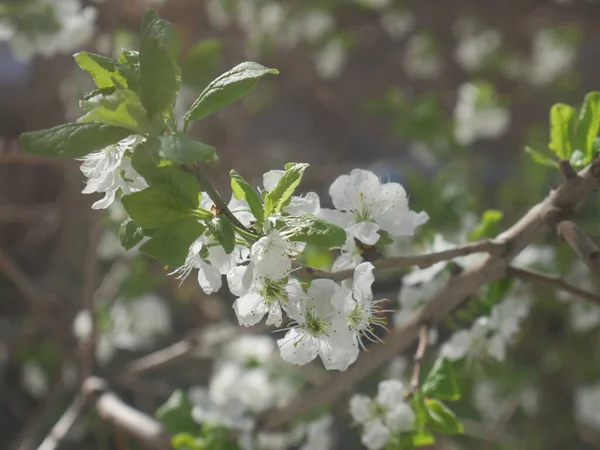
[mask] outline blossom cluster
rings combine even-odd
[[[266,218],[257,233],[257,239],[250,244],[239,237],[232,252],[227,253],[214,234],[207,230],[190,245],[186,261],[171,273],[182,280],[195,271],[200,288],[209,295],[222,288],[222,277],[226,278],[229,291],[237,297],[232,306],[241,326],[254,326],[266,318],[266,324],[280,327],[285,324],[287,332],[277,343],[283,360],[302,366],[319,356],[328,370],[344,370],[358,358],[363,339],[378,340],[373,327],[385,327],[379,314],[382,300],[375,300],[370,287],[374,280],[372,263],[362,261],[361,249],[377,244],[383,231],[389,236],[412,236],[417,227],[428,220],[427,214],[414,212],[409,209],[407,193],[399,183],[384,183],[370,171],[355,169],[348,175],[342,175],[335,180],[329,190],[335,209],[321,208],[319,196],[313,192],[301,196],[292,196],[280,210]],[[355,267],[353,279],[339,284],[329,279],[314,279],[307,286],[294,277],[294,262],[301,258],[306,243],[293,240],[295,229],[277,228],[279,218],[290,216],[317,216],[344,229],[347,238],[333,269]],[[102,192],[105,198],[94,203],[93,208],[106,208],[113,202],[118,192],[127,194],[144,189],[148,185],[130,164],[131,155],[141,138],[129,137],[103,151],[86,156],[81,168],[88,181],[83,193]],[[227,208],[243,226],[249,229],[259,223],[246,200],[232,196]],[[274,190],[287,172],[273,169],[263,176],[263,194]],[[200,207],[207,211],[214,210],[213,200],[204,192]]]

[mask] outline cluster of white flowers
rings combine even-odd
[[[457,98],[457,102],[454,110],[455,128],[454,133],[458,142],[464,145],[469,145],[478,140],[483,139],[493,139],[505,133],[510,125],[510,114],[508,110],[489,99],[484,102],[480,99],[481,90],[479,86],[471,83],[465,83],[459,87]]]
[[[441,348],[441,354],[449,360],[457,360],[466,357],[475,357],[483,355],[490,356],[501,362],[505,360],[507,346],[518,332],[520,328],[520,323],[529,311],[529,302],[527,298],[509,297],[493,307],[490,316],[482,316],[477,319],[470,329],[456,332]]]
[[[82,7],[80,0],[38,0],[28,3],[21,14],[45,15],[48,20],[56,20],[56,31],[41,32],[37,30],[22,30],[7,17],[0,21],[0,41],[8,41],[11,49],[16,58],[22,61],[29,61],[37,54],[46,57],[50,57],[60,54],[69,54],[85,45],[93,36],[95,31],[94,25],[98,10],[90,6]]]
[[[160,337],[168,335],[171,330],[171,318],[169,308],[163,299],[154,294],[150,293],[134,299],[117,299],[108,307],[107,322],[107,329],[100,329],[96,338],[96,357],[99,363],[106,364],[111,360],[118,349],[129,350],[143,350],[151,348]],[[73,330],[76,337],[81,340],[87,339],[92,331],[92,318],[87,311],[81,311],[76,317],[73,323]]]
[[[442,68],[442,63],[433,39],[429,36],[424,34],[416,34],[406,43],[406,51],[403,58],[403,68],[410,77],[429,80],[437,78],[441,74]]]
[[[535,86],[545,86],[553,82],[560,76],[565,74],[573,65],[576,59],[576,46],[573,45],[560,39],[555,30],[549,29],[539,31],[534,37],[532,47],[532,55],[530,64],[525,73],[528,80]]]
[[[377,395],[374,399],[364,395],[356,394],[350,400],[350,412],[354,420],[362,426],[362,443],[370,450],[379,450],[384,448],[392,436],[411,430],[415,422],[415,415],[412,409],[405,401],[404,385],[398,380],[391,379],[379,383]]]
[[[455,51],[455,57],[460,66],[467,71],[474,71],[479,69],[483,64],[488,56],[497,50],[500,46],[502,38],[499,32],[493,29],[481,30],[477,30],[476,24],[471,21],[460,20],[455,25],[454,30],[457,37],[457,45]]]

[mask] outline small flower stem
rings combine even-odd
[[[187,132],[189,127],[189,123],[190,123],[188,120],[184,119],[183,132],[185,135]]]
[[[206,192],[213,202],[216,208],[230,220],[236,228],[239,233],[248,241],[251,243],[255,242],[258,238],[258,236],[245,227],[229,209],[224,201],[218,193],[203,174],[200,169],[198,164],[192,164],[194,165],[184,166],[185,169],[194,174],[198,182],[200,189]]]
[[[411,377],[409,394],[412,396],[419,386],[420,376],[422,361],[424,357],[428,344],[429,328],[426,324],[422,324],[419,328],[419,332],[417,349],[414,356],[413,363],[414,363],[412,377]]]

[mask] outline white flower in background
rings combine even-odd
[[[112,324],[110,339],[115,347],[130,350],[146,349],[151,347],[157,338],[168,334],[171,330],[171,320],[169,308],[161,298],[154,294],[146,294],[138,298],[129,300],[117,299],[110,308],[109,313]]]
[[[364,445],[371,450],[378,450],[384,448],[392,435],[412,430],[415,420],[415,415],[410,406],[404,402],[405,397],[403,384],[398,380],[393,379],[380,382],[377,395],[375,399],[356,393],[350,400],[350,412],[354,420],[363,426],[362,441]]]
[[[479,317],[472,326],[470,330],[461,330],[455,333],[441,348],[441,355],[450,360],[461,359],[466,356],[476,357],[482,355],[488,355],[499,361],[504,361],[506,354],[506,347],[518,332],[523,318],[527,315],[529,308],[529,302],[524,298],[510,297],[493,307],[490,317]]]
[[[455,51],[455,56],[460,66],[467,71],[473,71],[479,69],[484,63],[486,58],[500,47],[501,41],[501,36],[499,32],[493,29],[489,29],[478,33],[473,32],[461,33]]]
[[[368,245],[374,245],[379,239],[379,230],[385,230],[393,236],[410,236],[414,234],[415,228],[427,221],[428,217],[425,212],[415,213],[409,209],[407,194],[403,187],[397,183],[382,183],[376,175],[369,171],[355,168],[349,175],[342,175],[337,178],[330,187],[329,192],[336,210],[321,209],[319,216],[344,228],[347,234]]]
[[[274,2],[268,2],[270,3],[263,4],[258,14],[259,18],[257,25],[263,35],[275,37],[284,24],[287,12],[281,4]]]
[[[23,387],[28,393],[37,398],[40,399],[46,396],[49,390],[49,382],[48,375],[44,369],[38,364],[35,362],[29,361],[23,364],[22,369],[21,382]]]
[[[406,51],[403,60],[403,65],[404,69],[409,76],[414,78],[431,79],[438,77],[441,73],[442,65],[436,50],[432,39],[423,34],[419,34],[412,37],[406,44]]]
[[[268,363],[273,357],[275,349],[275,341],[268,336],[264,335],[249,335],[241,335],[225,345],[223,351],[223,355],[227,358],[237,362],[245,366],[258,364],[260,365]]]
[[[361,5],[374,9],[381,10],[387,7],[391,2],[391,0],[355,0]]]
[[[290,446],[290,438],[289,433],[281,432],[258,432],[256,439],[256,447],[260,450],[287,450]],[[255,448],[249,445],[248,450]]]
[[[475,84],[469,83],[465,83],[459,87],[456,105],[454,111],[455,126],[454,133],[458,142],[464,145],[469,145],[478,140],[483,139],[493,139],[505,133],[510,125],[510,114],[507,109],[496,105],[489,100],[483,104],[480,100],[481,88]]]
[[[193,387],[188,392],[189,398],[193,405],[192,416],[195,421],[201,424],[207,423],[214,425],[221,425],[225,427],[240,431],[250,431],[253,427],[253,420],[246,416],[244,409],[238,401],[231,401],[223,405],[219,405],[212,401],[207,390],[201,387]]]
[[[512,263],[518,267],[525,267],[537,265],[552,268],[554,267],[555,257],[555,251],[554,247],[547,245],[530,245],[521,251],[515,258]]]
[[[383,29],[391,39],[399,40],[405,37],[415,26],[415,16],[408,11],[399,11],[389,10],[391,11],[386,11],[381,14],[380,19],[381,25]]]
[[[385,318],[380,317],[379,314],[383,312],[390,312],[381,310],[381,303],[389,301],[387,299],[373,300],[372,285],[374,278],[373,272],[374,266],[369,262],[365,262],[357,266],[354,271],[353,280],[344,282],[343,289],[348,289],[352,294],[344,296],[337,296],[333,301],[336,308],[344,311],[348,318],[348,326],[354,334],[353,337],[356,344],[364,348],[364,345],[361,340],[363,336],[373,342],[382,341],[374,332],[374,327],[378,326],[387,331]],[[337,304],[334,302],[344,302]]]
[[[578,387],[575,393],[575,414],[578,421],[600,432],[600,383],[596,383],[595,385]]]
[[[225,6],[221,0],[208,0],[206,3],[206,12],[207,18],[210,24],[215,27],[219,29],[226,27],[231,22],[231,17],[229,13],[225,10]]]
[[[26,62],[32,59],[34,55],[38,54],[45,57],[51,57],[58,54],[69,54],[85,45],[93,36],[95,32],[95,21],[98,11],[93,7],[82,8],[80,0],[40,0],[31,4],[31,13],[43,13],[45,7],[51,7],[59,28],[56,32],[36,32],[32,35],[18,29],[6,19],[0,21],[0,27],[5,31],[0,34],[0,40],[7,40],[15,57],[20,60]]]
[[[142,190],[147,187],[145,180],[131,167],[131,160],[128,154],[141,142],[141,138],[137,136],[130,136],[113,145],[106,148],[101,151],[90,154],[81,159],[83,162],[80,169],[88,179],[86,186],[82,192],[88,194],[97,192],[105,194],[104,198],[95,202],[92,206],[93,209],[105,209],[113,203],[119,188],[124,195]]]
[[[575,331],[584,333],[597,327],[600,323],[600,307],[591,303],[580,301],[574,301],[570,308],[570,319],[571,325]]]
[[[104,365],[108,363],[113,358],[116,353],[116,348],[112,343],[108,334],[106,333],[99,332],[96,337],[95,348],[95,357],[99,364]],[[88,311],[82,310],[76,316],[73,322],[73,333],[78,340],[83,341],[89,338],[92,332],[92,318]]]
[[[324,79],[333,79],[338,77],[341,73],[346,63],[347,57],[347,51],[341,39],[333,38],[327,41],[318,52],[313,55],[314,64],[318,76]]]
[[[352,236],[347,235],[346,241],[344,246],[340,250],[340,255],[334,262],[332,266],[332,271],[339,271],[354,268],[363,261],[362,250],[356,245],[355,238]]]
[[[331,428],[333,424],[333,417],[330,415],[326,415],[321,418],[308,423],[305,428],[306,440],[299,450],[330,450],[332,447],[332,437]]]
[[[560,40],[555,30],[549,29],[539,31],[534,37],[532,45],[532,56],[531,63],[525,72],[529,82],[536,86],[544,86],[550,84],[560,76],[566,73],[573,65],[576,59],[576,46]]]
[[[334,21],[331,14],[323,10],[311,9],[305,15],[302,20],[302,34],[308,43],[315,43],[319,41],[333,29],[334,25]]]
[[[301,297],[296,307],[289,309],[288,314],[295,322],[283,338],[277,341],[283,359],[291,364],[304,365],[319,356],[327,370],[344,370],[357,359],[360,347],[354,342],[352,333],[347,326],[347,316],[333,305],[346,303],[344,298],[350,294],[348,290],[343,288],[330,280],[317,279],[312,281],[306,295]]]

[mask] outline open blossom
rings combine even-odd
[[[307,294],[302,296],[295,307],[289,310],[288,314],[295,322],[283,338],[277,341],[283,359],[293,364],[304,365],[319,356],[327,370],[344,370],[357,359],[359,350],[347,325],[347,316],[333,305],[342,304],[346,301],[335,297],[348,295],[348,290],[343,288],[331,280],[318,279],[313,281],[308,289]]]
[[[345,282],[343,288],[351,291],[349,295],[335,297],[335,301],[343,301],[343,304],[333,304],[339,309],[344,311],[348,318],[348,326],[353,333],[353,338],[356,344],[362,346],[361,337],[363,336],[372,341],[380,341],[380,339],[374,332],[373,327],[378,326],[385,329],[385,319],[379,316],[381,303],[387,301],[387,299],[379,300],[374,300],[371,287],[374,280],[373,270],[374,266],[369,262],[363,262],[355,268],[352,283]]]
[[[288,205],[283,208],[283,212],[292,215],[317,214],[320,209],[320,200],[318,195],[314,192],[309,192],[303,196],[292,196]],[[266,191],[270,191],[275,188],[279,181],[286,172],[283,170],[271,170],[263,175],[263,185]]]
[[[415,228],[427,221],[428,217],[425,212],[415,213],[409,209],[407,194],[403,187],[397,183],[382,183],[372,172],[355,168],[349,175],[343,175],[337,178],[331,186],[329,192],[336,210],[330,210],[322,209],[319,216],[344,228],[347,234],[368,245],[374,245],[379,239],[379,230],[383,230],[394,236],[410,236],[414,234]]]
[[[104,198],[95,202],[92,206],[93,209],[105,209],[113,203],[119,188],[124,195],[142,190],[147,187],[145,180],[132,168],[129,154],[142,139],[136,136],[130,136],[113,145],[109,146],[101,151],[92,153],[82,158],[83,162],[80,169],[88,179],[87,184],[82,193],[87,194],[96,192],[105,194]]]
[[[404,402],[404,385],[398,380],[393,379],[380,382],[377,395],[375,399],[359,394],[354,395],[350,400],[350,412],[354,420],[363,426],[362,441],[365,446],[371,450],[379,450],[384,448],[392,435],[412,430],[415,420],[415,415],[410,406]]]

